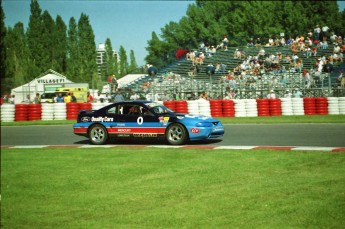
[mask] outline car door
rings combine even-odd
[[[165,133],[163,129],[159,127],[159,122],[158,117],[151,113],[143,113],[144,109],[142,105],[138,104],[128,103],[129,104],[123,103],[118,105],[117,109],[117,113],[114,125],[111,129],[112,133],[116,134],[120,137],[139,137],[143,138],[150,137],[155,137],[159,134]]]

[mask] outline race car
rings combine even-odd
[[[73,125],[74,134],[87,137],[91,144],[99,145],[106,144],[109,138],[130,138],[134,139],[149,138],[162,138],[172,145],[180,145],[184,144],[188,141],[201,140],[220,137],[224,135],[224,128],[220,120],[209,117],[189,115],[190,114],[175,113],[171,110],[160,103],[151,101],[124,101],[111,104],[97,110],[83,110],[78,114],[77,123]]]

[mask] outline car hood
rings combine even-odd
[[[166,115],[172,118],[176,118],[176,119],[181,121],[185,121],[194,122],[192,121],[198,122],[202,121],[207,122],[220,122],[220,120],[211,117],[205,116],[200,116],[188,114],[176,113],[172,113],[174,114]]]

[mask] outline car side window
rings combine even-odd
[[[112,115],[117,114],[117,109],[116,108],[118,107],[115,106],[113,107],[112,107],[109,109],[107,111],[108,114],[114,114]]]

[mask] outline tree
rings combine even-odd
[[[44,65],[42,61],[45,57],[44,56],[45,50],[44,52],[44,47],[42,41],[43,25],[42,20],[41,9],[39,5],[37,0],[31,0],[30,9],[31,13],[29,21],[27,32],[28,45],[30,52],[30,67],[27,73],[31,79],[32,79],[39,75],[41,72],[46,70]]]
[[[87,15],[82,13],[80,18],[78,22],[78,30],[80,61],[80,74],[78,78],[78,82],[86,82],[91,83],[97,76],[96,52],[95,37]]]
[[[128,73],[133,73],[137,70],[138,66],[136,62],[135,55],[133,50],[130,50],[130,64],[128,69]]]
[[[115,72],[115,53],[112,47],[112,46],[111,42],[109,38],[107,38],[105,43],[106,57],[105,55],[106,61],[106,70],[104,76],[107,77],[113,75],[117,75],[117,72]]]
[[[121,77],[125,76],[128,72],[128,64],[127,55],[125,50],[123,46],[120,46],[119,53],[119,59],[120,57],[119,66],[120,64],[119,68],[119,72],[120,76]]]
[[[43,47],[41,55],[41,59],[37,61],[39,61],[39,66],[41,66],[40,70],[43,71],[53,68],[53,62],[55,47],[58,42],[60,42],[56,39],[55,35],[55,23],[49,12],[45,10],[42,15],[42,32],[40,36],[41,40],[40,41]]]
[[[5,17],[5,15],[1,4],[0,7],[0,66],[1,84],[1,90],[2,92],[7,91],[8,88],[6,86],[5,79],[7,78],[5,72],[6,74],[6,66],[5,62],[6,58],[6,47],[5,42],[6,30],[4,21]]]
[[[145,61],[150,64],[155,66],[158,68],[163,67],[166,63],[167,62],[163,61],[164,57],[163,42],[159,40],[159,39],[155,32],[152,32],[152,36],[151,40],[148,41],[148,47],[146,47],[146,49],[149,53],[148,56],[145,57]]]
[[[55,30],[54,37],[55,43],[53,53],[53,69],[58,72],[65,74],[67,70],[67,40],[66,33],[67,29],[65,24],[60,15],[57,15],[55,25]]]
[[[29,54],[29,50],[27,46],[23,23],[18,22],[13,28],[9,28],[5,38],[6,50],[6,57],[7,57],[5,62],[6,66],[6,78],[5,85],[8,86],[7,89],[11,89],[14,86],[19,86],[32,79],[27,74],[29,66],[28,60]]]
[[[80,64],[79,53],[78,30],[76,21],[74,17],[71,17],[69,21],[68,33],[67,40],[67,66],[66,73],[69,78],[73,81],[77,81],[79,77],[80,73]]]

